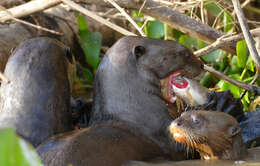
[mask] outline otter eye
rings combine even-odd
[[[145,54],[145,47],[141,46],[135,46],[133,49],[133,53],[136,57],[137,59],[141,57],[141,56]]]
[[[199,124],[200,122],[200,118],[197,116],[193,116],[191,117],[194,124]]]

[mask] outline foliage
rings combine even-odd
[[[250,83],[253,78],[255,74],[255,66],[252,60],[251,56],[249,56],[248,50],[246,42],[243,40],[237,43],[236,50],[236,55],[232,55],[220,49],[217,50],[202,56],[202,60],[209,65],[213,66],[217,70],[222,72],[229,77],[246,83]],[[208,45],[207,44],[197,39],[193,38],[174,29],[166,29],[167,25],[159,25],[152,22],[159,22],[155,20],[145,26],[145,32],[148,37],[155,38],[164,38],[178,41],[179,43],[184,45],[193,51],[200,49]],[[235,20],[230,12],[222,7],[215,1],[206,1],[204,4],[204,8],[215,17],[217,23],[216,27],[223,27],[219,29],[226,33],[231,33],[235,31],[235,27],[233,23]],[[217,88],[221,91],[230,90],[236,98],[239,98],[243,92],[243,89],[240,88],[225,81],[219,79],[207,72],[206,72],[200,82],[203,85],[209,88]],[[242,102],[244,106],[244,110],[247,111],[249,110],[249,105],[255,98],[254,94],[247,92],[243,98],[242,97]],[[139,11],[134,11],[132,15],[133,17],[137,17],[137,13]],[[141,26],[143,24],[137,23]],[[153,34],[157,32],[159,34]],[[187,14],[189,15],[189,11]],[[138,16],[140,18],[141,15]]]
[[[251,56],[249,56],[248,49],[245,41],[238,41],[236,48],[236,52],[237,56],[226,52],[220,49],[217,50],[202,56],[202,60],[209,65],[222,72],[229,77],[241,81],[248,83],[252,80],[256,72],[254,63],[253,62]],[[151,38],[163,38],[169,40],[175,40],[184,45],[193,51],[200,49],[208,45],[200,40],[189,36],[179,31],[168,26],[168,25],[156,20],[149,19],[146,25],[144,25],[144,31],[147,36]],[[78,18],[79,27],[82,46],[85,52],[87,63],[92,66],[95,71],[100,61],[98,54],[100,52],[101,40],[101,36],[97,33],[93,33],[89,31],[86,23],[83,16],[79,15]],[[225,8],[221,6],[215,1],[208,0],[204,2],[204,7],[207,11],[209,13],[215,17],[215,22],[214,27],[217,27],[224,32],[228,34],[229,33],[235,32],[235,27],[233,23],[235,19],[229,11]],[[206,72],[200,82],[203,85],[209,88],[218,88],[220,92],[228,89],[232,92],[235,97],[239,98],[243,92],[243,89],[240,88],[229,83],[219,79],[207,72]],[[244,110],[248,112],[249,105],[255,98],[254,94],[248,93],[242,98],[242,102],[244,106]],[[138,11],[132,10],[132,18],[144,18],[144,15]],[[92,77],[93,72],[85,70],[86,76],[92,83],[93,75]],[[144,23],[142,22],[136,22],[141,27]],[[187,15],[191,15],[190,11],[187,11]]]
[[[32,146],[16,135],[13,129],[9,128],[5,129],[0,130],[0,157],[0,165],[3,166],[42,166],[41,162],[39,158],[34,150]]]
[[[101,48],[102,40],[102,35],[98,32],[91,32],[89,29],[85,19],[83,15],[79,14],[77,14],[77,19],[79,31],[80,40],[81,46],[84,52],[87,64],[94,70],[91,71],[86,68],[82,68],[85,78],[86,81],[87,79],[87,83],[90,84],[93,82],[93,73],[94,75],[101,60],[101,59],[99,56]]]

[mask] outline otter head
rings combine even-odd
[[[200,154],[202,159],[236,159],[242,156],[246,151],[245,145],[243,144],[240,129],[237,121],[231,116],[227,114],[222,112],[206,111],[189,111],[182,113],[182,115],[171,123],[169,130],[174,139],[178,142],[186,145],[189,147],[195,148]]]

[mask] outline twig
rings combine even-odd
[[[4,76],[2,72],[0,72],[0,78],[3,82],[4,83],[8,84],[10,81]]]
[[[259,76],[259,72],[260,71],[256,70],[256,73],[253,79],[250,83],[252,85],[256,82]],[[242,99],[246,93],[248,91],[246,90],[245,90],[241,93],[240,98],[241,99]]]
[[[137,35],[133,33],[129,31],[128,31],[125,29],[110,22],[101,17],[90,11],[84,8],[70,0],[61,0],[63,3],[71,7],[71,8],[84,14],[101,23],[122,34],[128,36],[135,36]]]
[[[4,23],[5,22],[12,19],[13,17],[17,18],[29,15],[36,12],[41,11],[59,4],[62,1],[58,0],[35,0],[9,9],[8,9],[5,11],[0,11],[0,22]]]
[[[208,66],[204,64],[204,69],[217,77],[219,77],[219,78],[231,83],[232,84],[233,84],[239,87],[255,93],[256,95],[260,95],[260,87],[255,86],[253,85],[247,84],[243,82],[238,81],[228,77],[220,72],[218,71],[217,71],[211,67]]]
[[[239,34],[225,38],[220,37],[219,39],[218,39],[213,43],[199,50],[194,52],[195,55],[199,57],[206,54],[218,49],[225,46],[234,44],[235,43],[238,41],[243,40],[244,38],[244,37],[241,32],[241,34]],[[254,37],[259,36],[260,36],[260,28],[255,28],[257,29],[254,29],[250,31],[251,33]]]
[[[123,14],[121,15],[124,15],[127,19],[137,30],[141,35],[142,36],[146,37],[144,36],[146,36],[142,30],[131,17],[127,14],[123,8],[122,8],[116,3],[112,0],[106,0],[110,3],[117,9]]]
[[[51,33],[58,35],[63,35],[62,33],[52,30],[45,28],[41,26],[37,25],[24,21],[20,19],[18,19],[12,16],[12,14],[7,10],[6,9],[6,8],[0,6],[0,9],[6,10],[7,13],[9,13],[9,14],[12,18],[12,20],[13,20],[20,23],[30,26],[39,30],[45,31]]]
[[[258,70],[259,72],[260,70],[260,58],[257,51],[255,46],[254,41],[251,34],[250,34],[248,25],[245,18],[244,14],[241,8],[240,4],[238,0],[232,0],[233,6],[234,4],[234,9],[236,14],[241,27],[243,33],[245,37],[246,43],[247,43],[250,54],[251,55],[253,60],[255,63]]]

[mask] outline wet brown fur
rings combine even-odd
[[[242,157],[246,152],[246,148],[242,141],[240,129],[237,121],[231,116],[227,114],[222,112],[206,111],[189,111],[183,113],[180,117],[173,121],[169,128],[170,132],[173,136],[176,141],[191,147],[195,148],[200,154],[202,159],[237,159]]]

